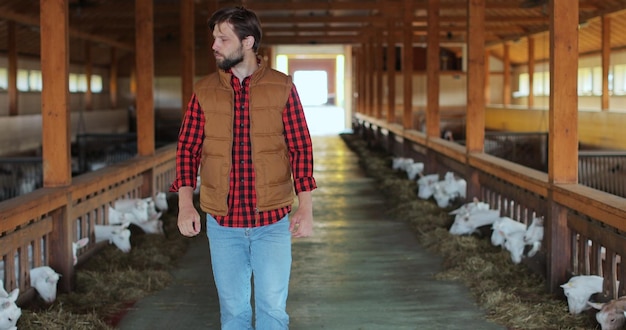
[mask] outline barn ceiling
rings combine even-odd
[[[195,34],[197,47],[208,47],[207,18],[216,7],[243,4],[257,13],[262,22],[264,31],[263,45],[294,44],[361,44],[365,36],[381,29],[386,30],[390,21],[402,22],[406,0],[254,0],[232,1],[194,0],[195,16]],[[115,46],[117,54],[131,53],[134,48],[135,26],[135,0],[69,0],[70,48],[70,61],[79,63],[84,61],[86,43],[98,50],[92,52],[92,59],[95,65],[108,65],[112,53],[108,50]],[[511,64],[522,64],[528,61],[528,35],[535,39],[535,59],[539,61],[549,57],[547,31],[549,27],[547,0],[486,0],[486,43],[493,56],[502,57],[504,43],[508,43]],[[626,0],[580,0],[579,52],[583,54],[600,52],[602,35],[602,15],[610,19],[610,44],[613,49],[626,48]],[[0,5],[0,53],[7,53],[9,29],[15,28],[16,33],[16,47],[19,55],[38,57],[40,52],[39,21],[39,0],[1,0]],[[440,30],[442,46],[463,44],[466,40],[467,0],[440,0]],[[176,42],[180,39],[180,0],[154,0],[154,26],[155,48],[161,43]],[[415,43],[426,43],[427,0],[412,1],[414,16],[413,27]],[[398,27],[396,33],[400,42],[402,27]]]

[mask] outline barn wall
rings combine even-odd
[[[626,113],[622,112],[590,111],[580,110],[578,118],[578,127],[579,141],[583,144],[599,148],[617,150],[626,150],[626,132],[623,127],[626,127]],[[486,112],[486,116],[485,125],[487,130],[498,130],[514,132],[547,132],[549,123],[549,112],[546,110],[537,110],[487,107]]]
[[[42,120],[41,115],[20,115],[22,116],[4,117],[0,120],[0,156],[5,156],[40,150],[42,143]],[[106,110],[102,111],[96,111],[86,112],[81,115],[80,113],[72,113],[71,118],[71,138],[74,142],[77,133],[121,133],[128,132],[128,114],[126,110]]]

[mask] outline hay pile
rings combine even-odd
[[[170,209],[162,217],[165,236],[143,234],[139,229],[132,230],[131,239],[132,251],[125,255],[113,245],[109,245],[76,268],[76,290],[68,294],[59,294],[54,304],[46,305],[38,297],[27,306],[22,306],[22,315],[17,324],[20,330],[38,329],[106,330],[114,329],[127,309],[140,299],[151,293],[161,290],[169,285],[173,278],[170,272],[176,265],[177,260],[185,253],[189,241],[177,232],[177,201],[175,195],[168,202]]]
[[[353,134],[342,134],[343,141],[359,156],[359,163],[368,176],[376,179],[382,194],[386,196],[389,207],[388,214],[397,219],[404,219],[410,224],[422,246],[443,258],[443,271],[436,275],[437,279],[462,281],[471,291],[480,307],[485,310],[487,319],[512,329],[600,329],[594,317],[595,310],[575,316],[569,315],[567,302],[547,293],[544,278],[530,271],[523,263],[517,265],[511,262],[509,252],[491,244],[489,237],[450,235],[448,229],[454,218],[447,213],[461,204],[456,205],[444,210],[439,208],[433,200],[420,200],[417,196],[417,185],[415,181],[408,180],[404,172],[394,171],[391,166],[393,156],[384,150],[370,146],[358,136]]]

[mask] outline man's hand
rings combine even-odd
[[[291,223],[289,229],[292,234],[292,237],[296,237],[298,238],[311,236],[313,232],[313,222],[312,203],[311,192],[300,192],[298,195],[299,200],[299,204],[297,209],[290,218]]]
[[[179,208],[177,224],[181,234],[188,237],[193,237],[200,233],[201,226],[199,213],[195,208],[193,204],[193,187],[181,187],[179,190]]]

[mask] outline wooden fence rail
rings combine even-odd
[[[20,301],[29,300],[34,294],[34,290],[30,287],[29,270],[35,267],[47,265],[62,275],[59,284],[59,292],[70,292],[74,286],[73,275],[72,243],[83,237],[90,237],[90,244],[82,250],[78,257],[79,264],[105,245],[96,243],[93,229],[96,224],[106,224],[108,217],[108,206],[119,198],[141,198],[153,196],[158,192],[167,192],[175,174],[175,143],[158,149],[153,156],[136,157],[74,178],[71,186],[59,188],[42,188],[25,195],[0,202],[0,253],[5,289],[9,291],[15,288],[20,288]]]
[[[501,214],[527,224],[535,216],[543,217],[546,230],[541,252],[532,258],[523,260],[530,268],[546,277],[548,291],[555,294],[562,294],[560,284],[564,283],[573,275],[599,275],[605,277],[605,295],[610,296],[625,295],[626,269],[619,266],[622,257],[626,252],[626,198],[579,184],[554,184],[549,182],[547,173],[484,153],[468,153],[464,146],[437,138],[427,138],[424,133],[413,130],[405,130],[397,124],[389,124],[381,120],[357,113],[353,122],[355,131],[368,140],[368,144],[383,147],[396,156],[409,156],[424,161],[430,173],[452,170],[468,182],[468,200],[477,197],[489,203],[492,208],[501,209]],[[556,212],[567,212],[567,228],[551,231],[551,217]],[[621,169],[621,163],[611,162],[611,168]],[[566,244],[549,244],[552,242],[566,242]]]

